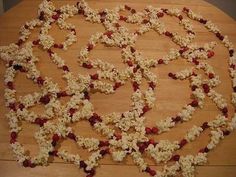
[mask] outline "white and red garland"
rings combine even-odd
[[[83,169],[88,177],[93,177],[100,158],[110,153],[114,161],[122,162],[126,156],[130,155],[141,171],[148,173],[152,176],[159,177],[175,176],[181,173],[185,177],[190,177],[194,176],[195,165],[201,165],[207,163],[207,153],[217,146],[220,140],[231,133],[236,127],[236,115],[228,119],[228,108],[225,98],[214,89],[220,83],[219,76],[215,74],[213,68],[205,61],[214,56],[213,49],[217,43],[213,41],[202,46],[191,44],[195,36],[192,25],[188,19],[184,19],[182,14],[201,23],[220,40],[229,52],[229,72],[232,79],[233,90],[232,97],[232,105],[236,105],[236,57],[233,46],[226,35],[222,34],[220,30],[210,21],[186,8],[182,10],[157,8],[149,6],[140,12],[126,5],[100,11],[90,8],[84,0],[79,1],[76,5],[65,5],[57,10],[50,0],[44,0],[39,7],[37,18],[25,23],[21,28],[18,42],[0,48],[0,56],[6,63],[5,83],[6,87],[5,92],[6,105],[9,109],[7,116],[10,127],[10,144],[18,162],[25,167],[34,167],[38,165],[47,165],[50,156],[56,156],[66,161],[71,162]],[[145,113],[152,109],[155,103],[155,95],[154,91],[158,85],[156,75],[150,69],[176,60],[181,57],[192,63],[193,67],[174,73],[169,73],[169,77],[176,80],[189,80],[192,91],[191,97],[192,101],[183,107],[181,111],[175,115],[159,121],[152,127],[145,127]],[[67,19],[76,15],[82,16],[89,22],[103,24],[106,30],[105,34],[98,32],[91,36],[87,45],[81,49],[78,59],[78,65],[88,69],[96,68],[97,72],[91,75],[74,75],[61,57],[53,51],[55,48],[65,50],[77,41],[75,25],[66,22]],[[113,93],[128,82],[132,82],[134,92],[131,97],[132,102],[130,110],[120,113],[111,113],[107,115],[99,115],[94,112],[94,108],[90,100],[91,90],[107,94]],[[157,142],[150,138],[150,135],[159,134],[169,131],[175,126],[190,120],[196,109],[202,108],[206,97],[210,98],[221,112],[215,119],[209,122],[205,122],[200,126],[193,126],[182,139],[176,141],[162,140]],[[145,59],[140,52],[135,49],[135,43],[139,36],[153,29],[160,35],[164,35],[181,47],[177,49],[171,49],[169,54],[159,59]],[[48,77],[42,77],[36,65],[39,60],[33,53],[33,48],[39,48],[47,52],[52,60],[63,72],[63,77],[67,83],[67,87],[62,89]],[[91,60],[88,55],[98,43],[120,48],[122,59],[127,68],[121,71],[111,64],[102,60]],[[18,134],[21,130],[21,121],[26,121],[40,126],[40,130],[34,134],[39,147],[38,156],[30,157],[26,154],[23,146],[17,140]],[[41,91],[22,96],[17,99],[14,84],[15,75],[20,72],[24,72],[28,78],[40,87]],[[200,136],[206,129],[210,129],[210,142],[194,155],[181,156],[175,152]],[[74,134],[70,125],[81,120],[87,120],[96,131],[107,137],[106,141],[99,140],[94,138],[85,138]],[[72,154],[64,150],[58,150],[56,145],[68,138],[76,142],[79,147],[82,147],[93,153],[86,161],[77,154]],[[161,19],[165,14],[176,18],[186,31],[186,37],[167,31]],[[64,43],[56,44],[53,37],[48,34],[53,24],[58,25],[60,29],[69,31]],[[155,171],[144,161],[143,154],[147,154],[157,163],[173,161],[172,165],[165,165],[162,171]],[[121,21],[138,24],[139,28],[133,33],[119,23]],[[28,109],[38,104],[45,105],[45,113],[38,114]],[[31,31],[36,28],[40,28],[40,35],[33,41],[28,41]],[[139,90],[143,78],[150,84],[147,90],[143,91]],[[70,97],[69,101],[63,106],[60,101],[60,97]],[[131,15],[125,16],[119,15],[121,11],[129,11]],[[196,70],[202,70],[207,77],[197,74]],[[116,132],[110,125],[117,127],[122,133]],[[58,117],[58,121],[52,121],[54,117]],[[135,131],[127,133],[132,127]],[[106,83],[104,79],[111,81]]]

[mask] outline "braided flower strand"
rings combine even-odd
[[[223,35],[216,25],[185,7],[181,10],[177,9],[166,9],[147,6],[144,10],[139,12],[126,5],[121,5],[112,9],[105,9],[100,11],[93,9],[83,0],[73,5],[65,5],[57,9],[50,0],[44,0],[39,6],[37,18],[27,22],[21,27],[19,40],[7,46],[0,47],[0,57],[6,64],[6,71],[4,79],[6,88],[4,96],[9,111],[6,116],[10,127],[10,145],[18,162],[25,167],[32,168],[39,165],[47,165],[51,156],[55,156],[67,162],[73,163],[84,171],[88,177],[94,176],[96,168],[103,157],[110,154],[114,161],[122,162],[127,155],[131,156],[134,162],[141,170],[155,177],[165,177],[176,176],[182,173],[183,177],[193,177],[196,165],[206,164],[208,152],[216,147],[219,142],[236,128],[236,115],[229,117],[228,105],[226,99],[215,89],[221,82],[213,67],[206,61],[215,57],[214,48],[218,44],[214,41],[201,45],[193,44],[196,35],[190,20],[194,20],[205,26],[225,46],[229,53],[229,73],[232,80],[233,91],[232,96],[232,106],[236,106],[236,57],[233,46],[226,35]],[[193,66],[175,73],[170,72],[168,76],[175,80],[188,80],[192,92],[190,96],[191,102],[185,105],[179,113],[156,122],[154,126],[148,128],[145,124],[145,114],[155,106],[155,91],[158,86],[158,79],[151,69],[162,65],[166,65],[180,58],[184,59]],[[102,24],[106,31],[93,34],[86,45],[80,50],[77,62],[78,66],[89,70],[96,69],[96,73],[84,75],[71,72],[64,59],[57,54],[54,49],[65,51],[77,42],[76,26],[66,21],[77,15],[89,22]],[[133,89],[131,97],[131,104],[128,110],[124,112],[115,112],[104,115],[98,115],[95,111],[94,106],[90,100],[91,93],[98,92],[109,95],[115,93],[118,89],[131,82]],[[193,126],[182,139],[174,141],[166,140],[155,141],[151,136],[158,135],[169,131],[174,127],[191,120],[195,110],[203,108],[206,96],[214,103],[220,112],[212,121],[203,122],[201,126]],[[135,47],[136,42],[139,37],[152,30],[164,36],[178,45],[179,49],[171,49],[167,55],[157,59],[146,59]],[[62,88],[49,77],[43,77],[37,66],[39,59],[34,54],[35,48],[46,52],[52,61],[62,72],[62,77],[67,83],[66,87]],[[39,153],[33,157],[28,156],[23,146],[18,140],[18,134],[22,129],[21,122],[28,122],[40,126],[39,130],[34,135],[39,147]],[[100,43],[108,47],[116,47],[120,49],[122,61],[126,67],[123,71],[118,69],[113,65],[100,59],[90,59],[89,54]],[[39,87],[40,91],[17,97],[14,81],[17,74],[23,73]],[[210,130],[210,141],[194,155],[179,155],[177,151],[198,138],[206,129]],[[94,138],[86,138],[75,134],[71,125],[82,120],[87,120],[93,129],[102,135],[107,140],[101,140]],[[82,159],[79,154],[72,154],[65,150],[59,150],[58,145],[68,139],[75,142],[77,146],[88,150],[91,154],[88,159]],[[166,30],[165,25],[162,19],[165,15],[176,18],[186,32],[185,36]],[[55,43],[55,39],[49,34],[53,24],[58,26],[61,30],[68,31],[65,41],[61,43]],[[145,160],[144,155],[154,160],[155,164],[166,163],[162,171],[152,169]],[[131,32],[119,22],[137,24],[139,28]],[[40,28],[40,32],[36,40],[30,41],[31,31],[36,28]],[[29,109],[37,105],[42,105],[45,109],[44,113],[36,113]],[[144,81],[148,83],[147,91],[140,89]],[[60,99],[66,97],[70,99],[63,105]],[[120,15],[122,11],[130,12],[128,16]],[[184,16],[190,18],[185,20]]]

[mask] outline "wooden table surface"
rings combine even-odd
[[[53,177],[72,177],[85,176],[85,174],[74,165],[65,163],[59,159],[55,159],[48,167],[37,167],[33,169],[26,169],[22,167],[14,160],[13,155],[9,148],[9,130],[7,120],[4,115],[8,111],[4,105],[4,86],[3,77],[5,69],[2,59],[0,62],[0,119],[0,177],[40,177],[44,176]],[[170,71],[174,72],[190,66],[181,60],[171,62],[168,66],[162,66],[158,67],[153,70],[157,75],[159,79],[159,85],[156,92],[157,99],[155,108],[147,114],[147,124],[150,125],[159,120],[177,113],[183,105],[189,102],[190,89],[187,81],[176,81],[169,79],[167,75]],[[87,0],[89,4],[92,8],[111,8],[117,5],[125,3],[138,10],[141,10],[148,5],[152,5],[156,7],[172,8],[174,7],[179,8],[188,7],[195,11],[200,13],[206,18],[211,20],[219,26],[223,33],[228,35],[232,42],[236,45],[236,24],[234,20],[215,7],[201,0]],[[209,153],[209,161],[206,166],[197,167],[196,177],[236,177],[236,143],[235,139],[236,131],[223,140],[213,151]],[[0,17],[0,46],[7,45],[12,42],[16,42],[19,28],[26,21],[36,17],[38,5],[41,1],[36,0],[25,0],[15,7]],[[217,41],[218,44],[215,50],[216,54],[209,62],[215,69],[216,73],[220,75],[221,84],[215,89],[220,93],[230,102],[230,95],[232,88],[227,69],[228,54],[226,50],[213,35],[207,31],[204,27],[197,23],[193,22],[195,32],[197,36],[194,42],[201,44],[212,41]],[[88,72],[80,67],[76,64],[76,58],[81,47],[85,45],[92,34],[98,31],[104,31],[103,25],[97,24],[93,24],[86,22],[80,15],[68,20],[77,26],[78,34],[78,42],[71,47],[67,52],[58,52],[66,61],[73,72],[82,73]],[[125,111],[129,107],[132,90],[131,85],[127,84],[112,95],[105,96],[99,93],[93,94],[91,100],[95,107],[95,111],[101,114],[117,111]],[[100,161],[101,166],[97,168],[97,177],[140,177],[149,175],[140,172],[129,157],[122,163],[114,163],[109,155]],[[153,32],[149,32],[139,38],[136,45],[137,49],[143,52],[143,56],[160,58],[168,52],[171,47],[178,48],[175,44],[164,37],[160,36]],[[180,139],[193,124],[200,125],[204,121],[211,120],[218,114],[215,105],[207,98],[204,108],[197,111],[194,115],[192,120],[187,123],[179,125],[168,133],[153,137],[157,140],[164,139],[176,140]],[[39,50],[35,50],[36,55],[41,59],[38,66],[44,76],[52,77],[54,81],[58,82],[61,87],[65,86],[65,82],[61,78],[61,71],[57,70],[55,65],[50,61],[45,52]],[[99,44],[91,54],[91,58],[101,58],[114,64],[119,68],[125,67],[120,58],[120,49],[116,48],[107,48]],[[38,126],[23,123],[23,130],[20,134],[19,141],[25,145],[32,155],[36,154],[38,149],[33,136],[34,132],[38,130]],[[24,74],[18,74],[16,81],[16,88],[19,96],[39,90],[37,86],[25,78]],[[194,142],[187,145],[180,153],[183,154],[196,153],[197,149],[204,146],[209,139],[207,132]],[[91,128],[87,122],[80,122],[73,126],[76,132],[81,135],[87,137],[100,137]],[[85,158],[89,155],[85,150],[79,149],[69,141],[62,142],[61,148],[69,151],[78,153]],[[163,21],[166,23],[167,29],[181,33],[185,32],[178,24],[175,18],[164,17]],[[58,42],[64,40],[65,33],[54,27],[50,32],[57,40]],[[66,3],[72,4],[76,1],[68,0],[54,1],[58,7]],[[31,36],[30,40],[34,39],[39,32],[36,28]],[[133,31],[137,26],[131,25],[123,24]],[[34,109],[36,112],[42,110],[41,106]],[[149,164],[154,165],[153,161],[148,160]],[[162,166],[157,166],[153,168],[159,168]]]

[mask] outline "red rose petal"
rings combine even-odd
[[[137,82],[133,82],[133,90],[136,91],[139,89],[139,84]]]
[[[75,134],[70,132],[67,136],[69,136],[67,137],[73,140],[76,140],[76,138]]]
[[[203,86],[202,86],[204,90],[205,93],[209,93],[210,89],[208,85],[207,84],[203,84]]]
[[[12,139],[16,139],[17,137],[17,133],[15,132],[11,132],[11,136],[10,134],[11,138]]]

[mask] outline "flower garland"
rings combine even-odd
[[[119,6],[111,10],[105,9],[101,11],[91,9],[84,0],[79,1],[76,5],[65,5],[57,10],[50,0],[44,0],[39,6],[38,17],[26,23],[21,28],[18,42],[0,48],[0,58],[6,62],[5,85],[6,85],[5,94],[6,105],[9,109],[7,116],[10,128],[10,144],[18,162],[24,166],[33,168],[38,165],[47,165],[49,156],[57,156],[65,161],[73,163],[83,169],[88,177],[95,176],[95,169],[99,164],[99,160],[110,153],[114,161],[122,162],[127,155],[131,155],[135,164],[144,172],[156,177],[177,176],[180,172],[185,177],[190,177],[194,176],[195,165],[201,165],[207,163],[207,153],[214,148],[223,138],[231,133],[236,127],[236,115],[228,119],[228,106],[223,96],[213,89],[220,84],[219,77],[205,60],[214,57],[214,49],[216,42],[206,43],[203,47],[191,44],[195,37],[195,33],[189,20],[184,18],[182,14],[186,14],[190,19],[200,22],[222,42],[229,52],[229,70],[233,85],[232,104],[236,106],[236,57],[233,46],[227,36],[223,35],[216,25],[187,8],[182,10],[156,8],[149,6],[140,12],[126,5]],[[168,73],[169,77],[175,80],[189,80],[192,92],[191,96],[192,101],[183,107],[181,111],[175,115],[159,121],[152,127],[145,127],[145,113],[154,108],[155,98],[155,90],[158,85],[157,77],[150,69],[164,64],[168,64],[173,60],[177,60],[180,56],[193,65],[193,67],[174,73]],[[88,44],[81,49],[78,59],[78,65],[88,69],[96,68],[97,72],[88,76],[81,75],[75,76],[64,61],[53,49],[67,50],[71,45],[77,41],[75,25],[66,22],[67,19],[79,14],[90,22],[103,24],[106,30],[105,34],[98,32],[89,39]],[[90,98],[91,91],[95,91],[107,94],[112,94],[127,82],[132,82],[133,90],[131,108],[123,113],[111,113],[107,115],[99,115],[95,113]],[[206,97],[210,98],[221,112],[215,119],[209,122],[205,122],[200,126],[194,125],[180,141],[161,140],[157,142],[150,138],[150,135],[161,134],[168,131],[179,124],[190,120],[196,109],[202,108]],[[177,49],[171,49],[167,55],[160,59],[154,59],[146,60],[139,51],[135,50],[135,44],[139,36],[153,29],[160,35],[164,35],[181,47]],[[46,51],[51,59],[63,73],[62,77],[67,81],[67,87],[62,89],[48,77],[43,78],[35,65],[39,60],[32,52],[36,47]],[[91,60],[88,55],[99,43],[120,48],[122,59],[127,68],[121,71],[117,70],[112,64],[99,60]],[[40,126],[40,130],[34,134],[39,146],[39,154],[32,158],[26,154],[23,146],[17,140],[18,134],[21,130],[21,121],[26,121]],[[26,76],[39,86],[41,91],[16,98],[16,91],[14,85],[14,79],[18,72],[25,72]],[[105,136],[108,140],[104,141],[93,138],[85,138],[74,134],[69,124],[77,122],[83,119],[87,120],[95,130]],[[210,129],[210,142],[194,155],[181,156],[175,152],[193,141],[203,133],[206,129]],[[65,139],[70,139],[76,142],[79,147],[85,148],[93,154],[85,161],[77,154],[71,154],[64,150],[59,151],[55,146]],[[186,37],[167,31],[161,19],[165,14],[179,19],[179,23],[186,31]],[[64,42],[59,44],[49,34],[52,24],[58,25],[60,29],[67,30],[68,34]],[[173,165],[165,166],[162,171],[157,171],[151,168],[143,158],[143,154],[147,154],[157,163],[173,161]],[[133,33],[118,23],[122,22],[138,24],[139,28]],[[28,109],[38,104],[45,105],[45,112],[39,115]],[[33,41],[27,41],[33,28],[40,28],[40,35]],[[149,84],[147,91],[140,91],[143,77]],[[69,101],[63,106],[60,101],[61,97],[70,97]],[[131,15],[125,16],[119,15],[120,11],[129,11]],[[196,74],[196,70],[202,70],[207,78],[203,79],[203,74]],[[110,125],[120,129],[121,133],[117,133]],[[59,118],[56,122],[52,120],[55,116]],[[132,127],[135,131],[127,133]],[[109,83],[103,82],[105,78]]]

